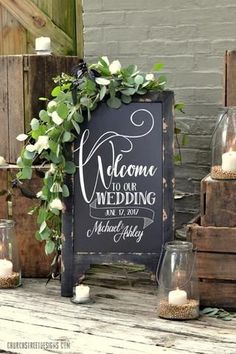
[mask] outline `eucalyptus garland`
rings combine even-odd
[[[88,66],[82,61],[73,71],[72,77],[64,73],[54,79],[56,85],[52,91],[52,99],[39,98],[46,101],[46,109],[40,110],[38,118],[33,118],[30,123],[31,130],[26,134],[18,135],[17,140],[24,141],[24,146],[18,159],[17,164],[20,170],[17,176],[19,184],[23,180],[32,178],[33,165],[38,164],[46,170],[43,179],[43,188],[36,193],[40,203],[29,212],[37,214],[38,230],[35,237],[41,241],[45,241],[45,253],[49,254],[59,250],[61,246],[61,214],[65,209],[63,201],[69,194],[69,190],[65,182],[65,174],[73,174],[77,171],[74,162],[69,160],[66,153],[68,143],[72,143],[80,134],[80,126],[83,121],[91,119],[91,113],[101,101],[105,101],[109,107],[117,109],[123,104],[130,104],[133,95],[143,95],[151,91],[163,90],[166,80],[164,76],[157,77],[156,72],[162,69],[163,64],[154,64],[152,72],[147,74],[141,73],[135,64],[127,67],[122,67],[119,61],[115,60],[110,63],[107,57],[101,57],[97,63]]]

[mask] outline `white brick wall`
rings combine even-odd
[[[236,0],[231,0],[84,0],[85,56],[88,62],[94,61],[101,55],[107,55],[112,59],[119,58],[123,64],[135,63],[147,72],[154,62],[161,62],[165,64],[164,71],[168,80],[168,87],[175,91],[176,101],[184,101],[186,105],[186,113],[184,117],[178,116],[177,120],[182,120],[189,125],[189,144],[182,149],[183,166],[176,168],[177,188],[195,194],[179,201],[176,207],[179,216],[177,220],[179,224],[190,219],[190,213],[196,213],[199,205],[199,180],[209,172],[210,154],[209,150],[211,133],[222,101],[223,85],[224,53],[226,49],[236,49]]]

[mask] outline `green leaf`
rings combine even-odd
[[[126,69],[126,70],[129,75],[130,76],[137,72],[137,66],[135,65],[129,65]]]
[[[69,196],[70,195],[69,190],[66,184],[64,184],[62,188],[62,194],[64,198],[65,196],[65,198]]]
[[[39,97],[38,100],[43,101],[47,101],[49,100],[45,97]]]
[[[57,152],[58,143],[54,142],[56,141],[50,140],[49,142],[49,146],[51,150],[55,155]]]
[[[98,76],[95,80],[97,84],[105,86],[104,85],[106,86],[110,84],[110,80],[106,78],[99,77]]]
[[[81,105],[86,106],[84,107],[89,107],[90,103],[91,105],[91,100],[87,97],[82,97],[80,100]]]
[[[63,135],[62,141],[65,142],[69,142],[71,139],[71,133],[70,133],[66,131],[65,131]]]
[[[146,94],[147,92],[147,90],[145,89],[139,89],[137,92],[137,94],[142,95]]]
[[[34,118],[33,118],[30,123],[31,127],[31,129],[35,131],[36,130],[39,128],[39,123],[38,119]]]
[[[23,161],[21,157],[18,157],[17,162],[16,161],[17,166],[21,168],[25,166],[24,165]]]
[[[116,97],[110,97],[107,101],[107,105],[111,108],[117,109],[120,108],[121,104],[122,104],[120,99],[119,99]]]
[[[201,314],[205,314],[212,313],[213,310],[217,310],[218,312],[218,309],[217,308],[207,307],[205,308],[202,310],[201,309]]]
[[[164,64],[162,63],[155,63],[153,66],[153,70],[155,71],[159,71],[163,69],[164,68]]]
[[[138,76],[134,77],[134,82],[138,85],[139,85],[143,84],[144,80],[144,77],[141,75],[136,75]]]
[[[183,102],[179,102],[175,104],[174,108],[182,113],[184,113],[184,109],[185,105]]]
[[[121,98],[122,102],[126,104],[129,104],[132,100],[131,96],[123,95],[122,93]]]
[[[47,255],[53,253],[55,249],[55,243],[51,240],[47,240],[45,246],[45,252]]]
[[[159,84],[159,85],[164,86],[166,84],[167,80],[165,76],[159,76],[158,80]]]
[[[73,120],[72,119],[72,123],[78,135],[80,134],[80,126]]]
[[[102,86],[100,91],[99,96],[100,101],[102,101],[104,97],[106,94],[106,87],[104,86]]]
[[[44,240],[49,240],[51,234],[51,230],[47,227],[43,230],[44,231],[40,233],[41,239]]]
[[[50,120],[50,119],[46,110],[41,110],[39,113],[39,115],[40,119],[44,122],[49,122]]]
[[[121,91],[121,93],[128,96],[133,95],[135,94],[136,90],[135,88],[128,88],[126,89]]]
[[[61,91],[61,87],[60,86],[56,86],[52,91],[51,94],[53,97],[57,97]]]
[[[67,108],[66,104],[62,103],[58,105],[56,109],[56,111],[61,118],[63,119],[67,118],[68,114],[68,106]]]
[[[74,174],[76,171],[76,164],[75,166],[74,162],[70,161],[66,161],[65,166],[65,172],[69,174]]]
[[[21,179],[31,179],[32,175],[32,168],[28,166],[27,166],[23,167],[23,168],[21,172]]]
[[[37,218],[37,222],[38,224],[42,224],[44,220],[46,220],[47,215],[47,211],[46,208],[42,208],[42,206],[39,210]]]
[[[42,241],[41,237],[39,233],[39,232],[38,230],[35,234],[35,238],[39,241]]]

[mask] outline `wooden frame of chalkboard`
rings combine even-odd
[[[170,91],[164,91],[137,97],[129,104],[121,106],[118,110],[111,109],[103,102],[93,113],[91,121],[84,123],[79,139],[71,148],[72,157],[78,168],[75,176],[66,176],[66,182],[70,191],[70,197],[65,199],[65,211],[63,215],[63,230],[61,296],[73,296],[73,286],[79,283],[82,276],[91,264],[126,262],[143,264],[154,273],[163,247],[164,243],[173,239],[174,219],[174,167],[173,163],[174,133],[173,113],[174,109],[174,94]]]

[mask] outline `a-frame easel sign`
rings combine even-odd
[[[78,139],[73,148],[73,158],[78,170],[73,178],[68,176],[67,182],[71,190],[71,196],[65,201],[66,210],[63,216],[63,229],[64,239],[62,251],[62,296],[73,296],[73,287],[91,264],[107,263],[127,261],[146,265],[154,273],[160,255],[163,243],[173,238],[173,186],[174,182],[173,153],[173,113],[174,95],[170,90],[135,99],[129,105],[123,105],[118,109],[111,109],[104,102],[93,112],[91,121],[85,123]]]

